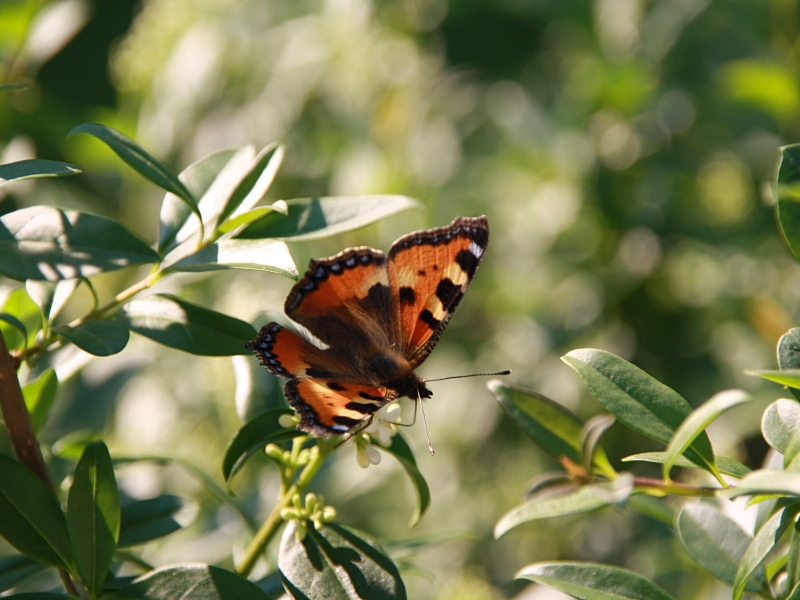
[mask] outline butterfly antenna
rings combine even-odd
[[[423,420],[423,424],[426,436],[429,451],[432,457],[435,454],[430,438],[425,415],[424,406],[422,402],[422,398],[418,395],[418,399],[416,404],[419,405]]]
[[[496,376],[509,375],[511,372],[511,370],[504,370],[502,371],[492,372],[478,373],[458,375],[439,378],[431,379],[426,379],[425,382],[430,382],[448,380],[453,379],[475,377],[492,376]],[[424,410],[423,413],[424,416]]]

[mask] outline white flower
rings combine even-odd
[[[401,411],[399,403],[393,401],[376,412],[370,425],[363,431],[367,433],[382,446],[386,447],[391,443],[391,437],[396,433],[396,427],[394,424],[398,422],[400,417]]]
[[[362,442],[363,437],[357,440],[357,463],[363,468],[367,468],[371,464],[378,465],[381,460],[381,456],[377,449],[366,441]]]

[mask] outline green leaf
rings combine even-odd
[[[780,226],[788,246],[797,259],[800,260],[800,143],[781,147],[781,159],[778,171],[776,184],[777,200],[777,213]]]
[[[119,224],[109,219],[75,211],[65,211],[45,206],[35,206],[15,211],[0,217],[0,273],[14,279],[21,280],[32,279],[53,281],[81,277],[89,277],[98,273],[111,271],[138,264],[152,263],[158,260],[158,255],[148,246]]]
[[[605,432],[614,424],[615,420],[611,415],[604,414],[600,414],[592,417],[582,428],[580,437],[581,447],[582,465],[587,472],[591,473],[595,455],[603,449],[600,445],[600,440]]]
[[[559,562],[536,563],[526,566],[515,575],[516,579],[523,578],[553,588],[580,600],[673,600],[671,595],[642,576],[629,570],[596,563],[574,562]]]
[[[629,497],[633,489],[633,481],[630,474],[624,474],[613,481],[581,486],[577,490],[557,496],[549,495],[543,499],[535,497],[508,512],[502,516],[495,526],[494,535],[496,539],[500,537],[513,528],[523,523],[538,520],[563,516],[592,512],[611,505],[623,502]]]
[[[788,369],[784,370],[750,370],[746,371],[747,374],[754,375],[761,377],[764,379],[778,383],[788,387],[797,389],[800,388],[800,369]]]
[[[0,534],[22,554],[45,564],[60,568],[69,568],[71,561],[71,555],[66,523],[58,502],[46,485],[28,469],[13,459],[0,455],[0,515],[4,515],[0,522]]]
[[[207,271],[227,269],[244,269],[266,271],[282,275],[297,280],[298,276],[297,269],[287,246],[284,242],[269,240],[248,240],[228,239],[211,244],[169,266],[170,270],[181,271]]]
[[[409,522],[408,526],[413,527],[418,524],[429,507],[431,500],[429,488],[425,479],[418,467],[412,450],[402,435],[399,433],[393,436],[391,445],[387,448],[376,444],[376,447],[394,456],[405,470],[410,479],[416,493],[417,499],[417,506]]]
[[[714,458],[717,470],[721,473],[739,478],[743,477],[751,472],[749,468],[733,459],[718,456]],[[632,455],[622,458],[622,462],[633,462],[637,461],[664,464],[667,456],[666,452],[646,452]],[[684,457],[678,457],[674,465],[682,468],[705,469],[693,463]]]
[[[126,346],[129,339],[129,331],[121,322],[114,320],[89,320],[76,326],[60,325],[55,327],[51,330],[68,340],[86,352],[96,356],[109,356],[121,352]]]
[[[294,414],[289,408],[276,408],[263,413],[247,423],[236,433],[230,441],[225,451],[222,468],[223,475],[230,493],[230,486],[232,478],[241,468],[249,457],[270,443],[278,444],[305,434],[297,429],[286,429],[279,423],[279,419],[284,415]]]
[[[648,437],[668,444],[674,433],[691,412],[690,404],[676,392],[625,360],[605,351],[592,349],[573,350],[561,359],[575,370],[598,401],[621,422],[632,429]],[[702,432],[693,442],[685,454],[693,462],[703,467],[715,464],[710,442],[706,434]]]
[[[60,312],[72,294],[82,281],[78,279],[66,279],[55,282],[43,281],[30,279],[25,282],[25,288],[30,298],[39,308],[43,317],[47,320],[53,320]]]
[[[156,294],[130,302],[124,307],[122,317],[130,330],[153,340],[166,346],[194,354],[206,356],[222,356],[249,353],[243,345],[256,337],[256,331],[250,324],[240,320],[190,303],[177,297],[166,294]]]
[[[102,587],[111,564],[119,535],[120,523],[119,495],[110,455],[107,448],[103,442],[92,442],[86,446],[75,470],[68,498],[67,521],[68,530],[76,566],[82,582],[86,585],[93,599],[97,596]]]
[[[732,585],[736,577],[736,573],[753,539],[739,525],[714,506],[703,502],[693,502],[685,505],[676,518],[676,528],[679,541],[688,555],[700,566],[725,583]],[[765,584],[763,571],[758,570],[745,586],[748,591],[758,592],[764,589]]]
[[[236,236],[240,239],[259,239],[268,238],[294,241],[318,239],[359,228],[403,210],[422,207],[420,203],[408,197],[392,195],[373,195],[371,196],[325,197],[306,198],[287,200],[288,215],[283,215],[277,212],[271,212],[254,222]]]
[[[558,460],[562,457],[566,457],[576,464],[582,464],[582,451],[581,434],[583,422],[561,405],[533,391],[506,383],[500,380],[491,380],[486,385],[501,405],[528,436],[546,452]],[[613,476],[614,471],[601,447],[594,454],[594,463],[600,472],[608,476]]]
[[[28,89],[29,85],[18,83],[13,83],[11,84],[0,84],[0,91],[4,92],[9,91],[14,91]]]
[[[669,480],[669,474],[672,467],[680,456],[684,454],[689,447],[700,435],[704,434],[706,427],[725,411],[739,404],[752,400],[750,395],[740,390],[728,390],[716,394],[706,402],[691,413],[678,428],[668,446],[666,453],[666,458],[663,468],[664,479]],[[719,478],[719,474],[716,471],[715,460],[708,465],[708,470]]]
[[[0,331],[9,349],[18,349],[35,344],[36,334],[41,330],[43,323],[41,314],[38,308],[28,295],[24,287],[17,287],[9,293],[2,307],[2,312],[4,316],[0,321]]]
[[[184,184],[194,198],[202,198],[225,165],[237,154],[236,150],[228,149],[213,153],[198,160],[183,170],[179,176],[180,181]],[[194,207],[177,195],[168,193],[163,200],[160,215],[160,222],[158,250],[162,254],[174,247],[177,234],[186,224],[192,213],[200,214],[198,207]]]
[[[776,547],[785,531],[791,526],[795,511],[781,510],[772,515],[761,527],[746,550],[737,570],[733,585],[733,600],[739,600],[744,592],[746,584],[760,566],[769,553]]]
[[[180,197],[190,205],[195,205],[195,201],[191,193],[166,165],[143,149],[134,141],[115,129],[98,123],[85,123],[74,127],[67,136],[83,133],[92,135],[105,143],[126,163],[141,175],[163,189]]]
[[[218,567],[193,563],[188,564],[165,566],[140,576],[127,586],[112,597],[119,600],[195,600],[270,600],[270,596],[261,591],[255,584],[236,574]]]
[[[21,593],[3,597],[4,600],[77,600],[78,597],[59,593],[49,592],[29,592],[25,593]]]
[[[197,515],[197,504],[191,500],[169,494],[165,494],[154,498],[134,502],[121,508],[121,521],[118,548],[127,547],[144,543],[165,536],[191,524]]]
[[[46,566],[29,558],[19,555],[11,555],[9,556],[0,557],[0,592],[6,591],[29,576],[44,570]]]
[[[29,179],[38,178],[68,176],[79,174],[82,172],[79,167],[65,162],[51,160],[35,159],[29,159],[0,165],[0,187],[13,182]]]
[[[358,598],[366,600],[401,600],[407,598],[405,587],[398,570],[374,539],[359,531],[330,523],[319,532],[309,524],[307,533],[301,542],[297,539],[297,521],[291,521],[284,531],[279,550],[278,564],[288,596],[297,600],[309,598],[325,598],[329,600],[354,600]]]
[[[727,488],[718,492],[721,497],[732,498],[743,495],[774,495],[796,497],[800,497],[800,473],[793,473],[775,470],[756,470],[741,480],[736,487]]]
[[[58,381],[54,369],[46,369],[34,380],[26,384],[22,389],[23,395],[27,409],[30,415],[34,430],[37,434],[45,423],[56,394],[58,387]]]
[[[772,448],[781,453],[785,454],[788,446],[795,432],[800,431],[800,403],[787,399],[779,399],[768,406],[762,416],[761,429],[764,439]]]
[[[244,226],[258,219],[271,212],[276,211],[285,215],[287,211],[280,210],[281,204],[277,202],[272,205],[259,207],[253,209],[231,217],[229,220],[225,221],[218,226],[217,231],[220,235],[227,233]],[[282,202],[282,205],[285,209],[285,202]]]

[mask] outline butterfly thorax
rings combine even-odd
[[[430,398],[433,394],[425,385],[424,381],[417,376],[406,359],[400,355],[374,354],[368,358],[365,365],[367,369],[381,385],[396,391],[399,397],[405,396],[413,399]]]

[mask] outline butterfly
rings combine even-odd
[[[289,293],[285,303],[285,314],[319,340],[315,343],[275,322],[263,326],[256,338],[245,346],[256,353],[261,364],[271,373],[289,379],[284,389],[285,396],[301,418],[297,428],[319,437],[350,434],[369,424],[377,410],[401,396],[419,400],[433,396],[424,381],[414,371],[430,354],[464,295],[482,259],[488,244],[489,231],[486,216],[473,218],[458,217],[446,226],[412,233],[395,240],[386,256],[382,251],[367,247],[349,248],[330,258],[311,260],[307,271]]]

